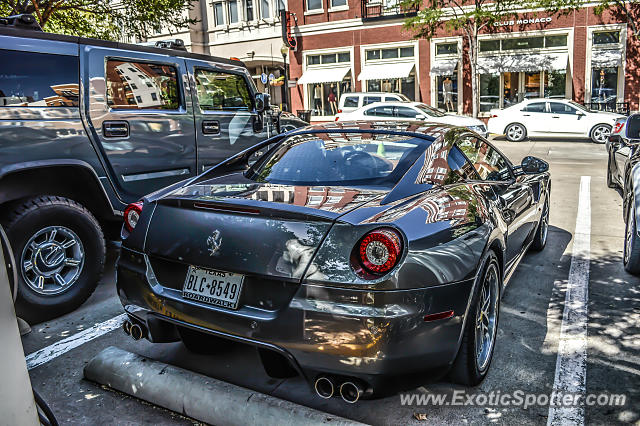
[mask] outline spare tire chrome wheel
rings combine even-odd
[[[505,131],[506,137],[509,141],[514,142],[519,142],[523,141],[526,137],[527,133],[526,128],[521,124],[517,123],[513,123],[508,126]]]
[[[611,132],[611,126],[604,124],[599,124],[594,127],[591,132],[590,135],[591,140],[595,143],[603,144],[607,142]]]

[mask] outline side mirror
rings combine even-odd
[[[258,113],[262,113],[270,108],[270,95],[266,93],[257,93],[255,96],[255,106],[256,110]]]
[[[416,115],[415,119],[418,120],[425,120],[427,117],[423,114],[419,114],[417,115]]]
[[[534,174],[547,172],[549,170],[549,166],[547,162],[543,160],[536,157],[531,156],[527,156],[522,160],[520,168],[524,174]]]

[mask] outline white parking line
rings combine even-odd
[[[586,391],[587,322],[587,310],[590,256],[591,211],[590,202],[590,176],[581,176],[579,198],[570,269],[567,284],[563,285],[561,280],[556,282],[556,291],[566,291],[564,308],[557,357],[553,390],[553,395],[561,395],[569,393],[582,395],[581,399],[582,403],[574,406],[561,406],[550,403],[547,425],[584,425],[584,395]]]
[[[87,329],[59,341],[55,343],[30,354],[26,358],[27,368],[30,370],[50,361],[55,358],[81,345],[99,337],[119,327],[128,315],[122,314],[103,322],[95,325]]]

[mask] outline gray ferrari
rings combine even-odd
[[[464,128],[418,122],[341,122],[311,126],[273,137],[215,166],[199,176],[153,193],[126,208],[117,276],[118,293],[129,319],[122,325],[127,334],[154,342],[182,341],[190,350],[202,352],[218,351],[230,339],[257,347],[266,373],[277,378],[299,373],[322,399],[340,395],[347,402],[409,388],[430,379],[445,377],[456,383],[474,387],[485,378],[494,352],[502,291],[528,248],[540,250],[545,246],[548,228],[550,181],[547,162],[527,156],[516,166],[482,137]]]

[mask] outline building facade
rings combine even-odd
[[[283,45],[279,11],[286,8],[286,0],[199,0],[193,9],[184,13],[198,20],[197,24],[193,25],[188,29],[177,30],[169,28],[164,28],[148,37],[146,41],[155,41],[178,38],[183,40],[188,51],[228,58],[234,57],[244,62],[252,75],[259,91],[270,93],[273,104],[280,104],[282,99],[285,65],[288,59],[282,55],[281,50]]]
[[[469,45],[461,33],[440,30],[432,40],[415,40],[411,32],[403,28],[404,18],[396,0],[304,0],[289,4],[289,10],[297,15],[297,49],[290,52],[290,77],[297,82],[291,93],[293,111],[310,110],[314,121],[331,121],[336,111],[332,101],[348,91],[378,91],[403,93],[411,99],[424,102],[453,112],[468,114],[472,112],[471,67],[465,51]],[[542,97],[568,98],[598,108],[639,110],[640,97],[640,41],[631,34],[624,18],[608,12],[597,16],[590,6],[565,15],[553,15],[540,12],[523,13],[516,18],[499,22],[480,36],[478,62],[480,115],[486,117],[491,108],[504,108],[525,98]]]

